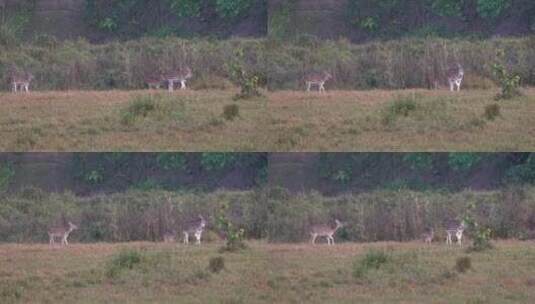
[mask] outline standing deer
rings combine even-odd
[[[199,215],[197,220],[191,222],[186,225],[183,231],[184,239],[183,241],[185,245],[189,243],[189,237],[190,235],[194,235],[196,239],[196,242],[199,246],[201,243],[201,237],[204,229],[206,225],[206,222],[202,215]]]
[[[191,78],[193,75],[191,70],[189,67],[185,67],[169,73],[165,74],[164,77],[168,84],[168,88],[169,92],[173,92],[174,90],[174,83],[179,81],[181,85],[180,89],[182,90],[186,89],[186,84],[187,80]]]
[[[447,72],[447,79],[450,87],[450,91],[460,91],[461,87],[464,77],[464,70],[462,66],[458,63],[457,63],[455,67],[451,67]]]
[[[305,81],[307,88],[307,92],[309,92],[310,91],[312,86],[314,85],[318,86],[318,91],[321,93],[325,92],[325,88],[324,86],[327,81],[331,79],[332,79],[332,75],[328,72],[324,71],[320,73],[312,73],[310,74],[305,77]]]
[[[431,228],[430,229],[422,234],[422,238],[425,243],[427,244],[431,244],[434,238],[434,230],[435,229]]]
[[[13,94],[17,92],[19,87],[20,87],[20,91],[25,91],[23,92],[29,93],[30,84],[34,78],[33,74],[32,74],[28,72],[24,72],[12,71],[10,77],[10,81]]]
[[[466,225],[464,221],[463,220],[460,224],[452,223],[451,224],[447,226],[446,231],[447,236],[446,240],[446,244],[451,245],[452,243],[452,236],[455,235],[457,242],[457,243],[461,248],[462,246],[462,241],[463,233],[466,227]]]
[[[322,236],[327,238],[328,245],[334,245],[334,235],[338,229],[342,228],[345,225],[339,221],[340,220],[335,219],[336,226],[334,228],[330,226],[326,225],[316,225],[312,226],[310,231],[311,239],[311,243],[315,245],[315,241],[318,236]]]
[[[67,240],[71,232],[79,228],[71,222],[68,222],[68,228],[64,227],[53,227],[48,230],[49,240],[50,245],[54,246],[55,242],[55,238],[61,238],[61,244],[65,246],[69,245],[68,244],[68,240]]]

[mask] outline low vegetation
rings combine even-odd
[[[370,303],[410,302],[423,303],[527,303],[535,296],[533,287],[535,260],[533,244],[529,242],[499,241],[495,250],[482,253],[473,253],[468,260],[462,250],[454,247],[449,248],[441,244],[426,246],[420,243],[381,243],[365,244],[345,243],[334,246],[299,244],[267,244],[260,242],[251,242],[247,251],[224,255],[224,271],[221,268],[217,252],[220,244],[204,244],[200,246],[191,246],[148,243],[101,244],[86,245],[74,244],[64,249],[54,249],[46,245],[0,245],[0,303],[32,302],[69,303],[101,303],[109,301],[135,303],[162,302],[181,303],[348,303],[356,301]],[[362,260],[371,265],[363,279],[354,278],[352,265]],[[107,275],[110,265],[121,265],[121,271],[111,278]],[[371,252],[385,252],[386,260],[369,257]],[[467,261],[473,270],[468,271]]]
[[[33,93],[29,95],[3,94],[0,98],[0,113],[10,113],[0,116],[0,151],[40,151],[44,150],[65,151],[163,151],[172,150],[189,151],[193,150],[212,151],[373,151],[498,151],[531,150],[535,145],[535,137],[527,135],[535,132],[533,110],[535,106],[535,90],[525,89],[525,95],[506,103],[500,103],[498,111],[493,100],[496,90],[466,91],[456,94],[442,91],[407,90],[403,91],[334,91],[323,95],[300,92],[275,92],[263,97],[237,102],[233,101],[236,90],[223,91],[179,92],[173,94],[136,91],[84,91]]]

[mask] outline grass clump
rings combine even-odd
[[[154,96],[150,95],[145,95],[143,96],[136,96],[129,104],[126,109],[123,110],[121,122],[126,125],[132,124],[140,117],[144,118],[146,117],[157,108],[157,104]]]
[[[496,104],[490,104],[492,105],[487,105],[485,108],[484,116],[487,120],[492,121],[496,119],[497,117],[501,116],[501,109],[500,105]]]
[[[226,120],[231,121],[237,118],[238,117],[240,117],[239,105],[235,104],[229,104],[231,105],[226,105],[223,110],[223,116]]]
[[[472,268],[471,258],[467,256],[463,256],[465,257],[461,257],[457,258],[455,266],[456,271],[460,273],[464,273]]]
[[[384,251],[380,251],[372,250],[367,253],[362,259],[354,263],[353,268],[353,277],[359,279],[364,278],[370,270],[378,270],[391,259]]]
[[[221,256],[217,256],[219,257],[214,257],[209,260],[209,262],[208,269],[213,273],[218,273],[222,271],[225,267],[225,265],[224,258]]]
[[[383,125],[391,125],[396,121],[398,117],[407,117],[418,108],[418,103],[415,95],[411,96],[400,96],[398,97],[388,105],[386,109],[383,113],[382,121]]]
[[[123,250],[118,254],[114,256],[107,266],[106,275],[110,278],[114,278],[118,276],[122,272],[125,270],[132,270],[144,260],[144,256],[139,251],[132,249],[127,250]]]

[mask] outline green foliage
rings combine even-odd
[[[511,4],[511,0],[477,0],[477,10],[480,16],[487,18],[494,18],[498,16],[508,8]]]
[[[378,270],[391,259],[387,253],[383,251],[369,250],[363,258],[356,261],[353,265],[353,277],[357,279],[361,279],[365,277],[368,272],[374,270]]]
[[[457,171],[467,171],[471,169],[478,164],[482,160],[481,155],[473,153],[450,153],[448,157],[448,165],[453,169]]]
[[[110,278],[114,278],[120,275],[123,271],[127,270],[131,270],[142,262],[145,258],[139,251],[131,249],[121,251],[119,254],[114,255],[110,261],[107,266],[106,275]]]
[[[201,9],[202,1],[196,0],[168,0],[168,4],[170,8],[177,16],[182,17],[199,17]]]
[[[467,256],[463,256],[465,257],[460,257],[456,259],[455,269],[460,273],[464,273],[472,268],[471,258]]]
[[[208,269],[213,273],[218,273],[222,271],[225,267],[224,258],[225,257],[220,256],[211,258],[210,257]]]
[[[506,181],[512,184],[516,184],[535,183],[535,154],[531,153],[523,164],[518,164],[509,168],[506,174]]]
[[[390,103],[382,115],[382,121],[383,125],[390,125],[394,123],[399,116],[405,117],[409,117],[410,113],[416,110],[418,106],[417,99],[416,101],[416,96],[400,96]]]
[[[227,167],[234,165],[237,161],[237,155],[234,153],[217,153],[205,152],[201,154],[201,164],[204,169],[209,171],[220,170]]]
[[[507,99],[511,99],[521,95],[519,88],[521,79],[519,75],[517,74],[507,72],[506,68],[502,64],[497,63],[492,66],[494,74],[498,80],[501,87],[501,93],[496,96],[497,100]]]
[[[490,104],[485,107],[484,116],[487,120],[492,121],[496,119],[497,117],[501,116],[501,108],[499,104]]]
[[[432,168],[433,160],[433,156],[428,153],[408,153],[404,155],[403,160],[404,162],[408,163],[413,170],[426,170]]]
[[[491,241],[492,229],[488,227],[481,225],[476,219],[475,213],[476,207],[474,203],[469,203],[467,207],[466,213],[463,219],[467,229],[470,233],[473,239],[472,245],[468,248],[467,252],[478,252],[493,248]]]
[[[12,168],[11,164],[7,163],[2,164],[1,162],[0,164],[0,193],[7,190],[8,187],[11,180],[15,173],[13,168]]]
[[[431,0],[431,5],[432,11],[441,16],[449,16],[460,17],[462,14],[462,9],[463,1],[455,0]]]
[[[186,161],[186,157],[184,153],[159,153],[156,159],[157,162],[160,168],[162,168],[166,170],[182,170],[186,168],[187,166]]]
[[[154,111],[156,108],[156,103],[154,99],[151,95],[144,95],[142,96],[138,96],[133,99],[129,104],[122,114],[121,123],[127,125],[133,124],[139,117],[143,118],[148,116],[150,112]]]
[[[215,0],[216,6],[216,10],[221,17],[226,18],[234,18],[246,12],[250,7],[252,3],[252,0]]]
[[[223,232],[226,236],[226,244],[220,250],[220,252],[235,252],[243,250],[247,248],[244,238],[245,236],[245,230],[234,225],[227,215],[228,209],[229,208],[228,204],[222,204],[216,219],[217,224],[219,231]]]
[[[235,56],[229,64],[227,64],[227,68],[229,71],[230,76],[233,82],[240,87],[240,93],[235,96],[234,100],[243,99],[247,99],[255,97],[258,97],[262,95],[259,90],[259,85],[260,77],[253,73],[247,72],[245,67],[244,60],[244,53],[243,49],[239,48],[235,50]]]
[[[84,179],[89,183],[94,184],[98,184],[102,182],[103,182],[104,178],[102,172],[99,170],[93,170],[84,175]]]
[[[239,117],[240,117],[239,109],[239,105],[235,104],[230,104],[232,105],[228,105],[224,106],[223,111],[223,116],[226,120],[231,121]]]

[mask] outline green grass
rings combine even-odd
[[[535,297],[535,246],[534,242],[503,241],[497,243],[496,248],[487,252],[470,254],[471,269],[464,272],[457,271],[457,262],[467,254],[456,246],[448,247],[441,243],[428,246],[421,243],[409,243],[339,244],[335,246],[299,244],[268,244],[256,241],[249,244],[250,249],[239,253],[224,253],[224,267],[216,267],[218,271],[210,271],[220,255],[217,251],[221,244],[214,243],[195,245],[143,243],[75,245],[62,249],[41,245],[0,245],[0,302],[79,303],[125,302],[132,303],[356,303],[531,303]],[[385,252],[386,260],[368,269],[364,279],[353,277],[353,265],[359,261],[376,260],[366,256],[371,252]],[[110,268],[121,264],[121,271],[113,276],[106,275]]]
[[[169,96],[166,92],[132,91],[84,91],[37,93],[26,95],[3,94],[0,98],[0,151],[168,151],[343,151],[507,151],[532,150],[535,146],[535,89],[524,89],[524,96],[500,103],[499,110],[492,108],[496,103],[493,99],[498,89],[485,90],[467,90],[460,93],[452,93],[442,90],[435,91],[417,90],[393,91],[336,91],[325,94],[285,91],[266,94],[262,97],[237,103],[230,109],[236,90],[178,92]]]

